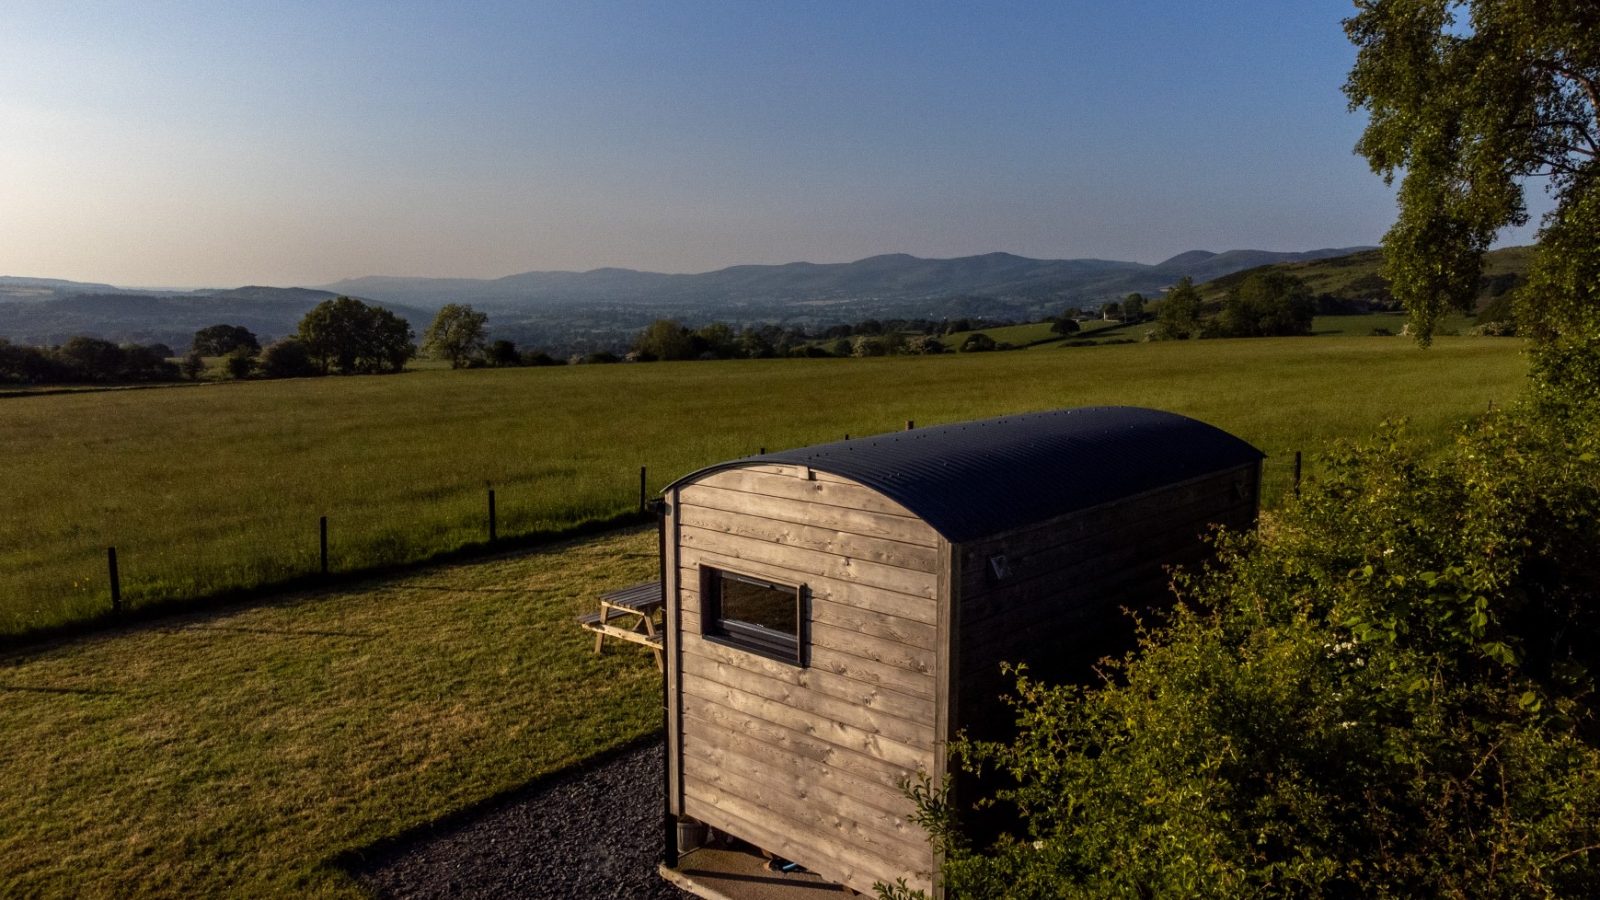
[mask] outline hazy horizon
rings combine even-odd
[[[1152,0],[1086,9],[1032,2],[996,6],[655,4],[361,4],[152,2],[131,10],[25,0],[0,10],[0,41],[12,63],[0,80],[0,114],[10,126],[0,149],[0,274],[142,286],[323,285],[366,276],[494,278],[529,271],[623,268],[688,274],[744,264],[844,262],[889,252],[948,258],[997,251],[1038,258],[1099,258],[1153,263],[1191,249],[1301,250],[1374,244],[1394,218],[1393,192],[1350,151],[1365,120],[1347,110],[1340,86],[1354,53],[1339,28],[1349,3],[1323,0],[1290,6],[1258,0],[1218,7]],[[1530,228],[1504,238],[1526,243]]]
[[[679,272],[665,272],[626,266],[604,266],[587,269],[556,269],[540,270],[526,269],[515,272],[477,276],[449,275],[395,275],[391,273],[373,273],[325,282],[270,284],[259,282],[177,284],[167,283],[127,284],[100,278],[62,279],[58,276],[29,273],[0,272],[0,277],[10,277],[64,280],[79,283],[98,283],[129,290],[184,291],[260,286],[292,288],[320,288],[363,278],[466,280],[490,281],[522,274],[571,272],[579,274],[610,269],[662,274],[702,275],[733,267],[754,266],[779,267],[795,264],[813,264],[826,265],[847,264],[883,256],[905,255],[900,250],[836,260],[790,260],[780,263],[736,263],[714,269]],[[1156,265],[1181,254],[1198,250],[1220,254],[1238,250],[1295,253],[1331,249],[1345,249],[1341,247],[1312,247],[1278,248],[1274,247],[1230,248],[1220,251],[1202,247],[1195,247],[1158,260],[1114,260],[1104,257],[1081,257],[1077,258]],[[919,257],[927,259],[954,259],[1010,252],[1001,250],[962,255],[958,257]],[[1372,244],[1351,244],[1349,247],[1376,246]],[[1038,259],[1066,259],[1051,257],[1034,257]]]

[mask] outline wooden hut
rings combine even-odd
[[[1203,536],[1212,524],[1248,529],[1256,519],[1261,453],[1240,439],[1190,418],[1145,408],[1096,407],[1027,414],[862,438],[734,460],[687,475],[664,489],[662,537],[666,613],[667,807],[669,817],[703,823],[862,892],[904,877],[912,887],[933,888],[935,860],[899,784],[918,772],[946,772],[945,742],[961,729],[983,732],[996,726],[1002,661],[1026,662],[1036,671],[1081,678],[1091,660],[1129,645],[1132,626],[1119,609],[1156,605],[1169,596],[1167,566],[1200,561],[1208,552]]]

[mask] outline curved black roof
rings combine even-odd
[[[1250,444],[1211,425],[1176,414],[1137,407],[1104,406],[1039,412],[911,430],[810,446],[728,461],[684,476],[665,489],[681,486],[713,471],[762,464],[803,465],[865,484],[904,506],[953,543],[965,542],[1197,477],[1259,461],[1264,455]]]

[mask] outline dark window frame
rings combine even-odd
[[[703,564],[700,568],[701,637],[708,641],[741,650],[801,668],[808,666],[808,593],[804,585],[787,583]],[[792,636],[752,623],[723,617],[721,610],[721,581],[724,577],[755,586],[782,592],[792,596],[795,612],[795,631]]]

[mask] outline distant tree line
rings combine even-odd
[[[14,344],[0,337],[0,383],[23,385],[54,384],[100,384],[154,382],[176,380],[180,374],[179,367],[168,359],[174,354],[166,345],[119,344],[93,337],[77,336],[55,347],[36,347]]]
[[[233,379],[302,377],[333,374],[374,374],[400,372],[417,351],[410,323],[389,310],[343,295],[319,304],[300,319],[295,334],[262,346],[257,336],[242,326],[221,324],[206,327],[195,333],[189,352],[178,367],[185,376],[196,380],[207,370],[206,357],[222,357],[223,370]]]
[[[950,320],[912,319],[868,319],[850,324],[835,324],[812,330],[801,327],[764,324],[737,329],[717,321],[693,329],[673,319],[659,319],[637,334],[627,355],[619,359],[638,362],[793,357],[864,357],[902,355],[925,355],[956,351],[970,352],[1008,348],[980,333],[968,334],[981,327],[1003,327],[1022,323],[962,318]],[[959,345],[953,345],[945,338],[954,334],[967,334]]]

